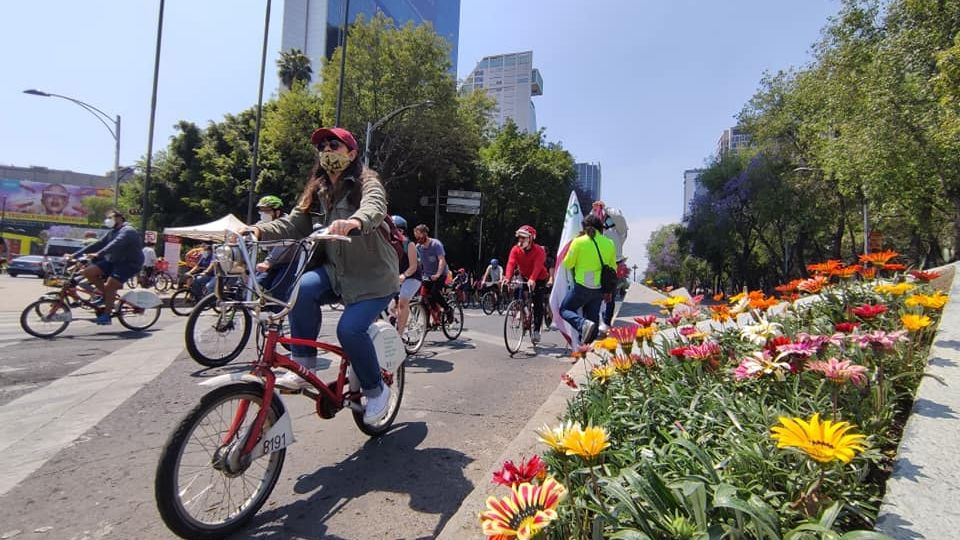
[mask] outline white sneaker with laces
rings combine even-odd
[[[377,396],[372,398],[368,398],[366,403],[363,421],[367,424],[375,424],[383,420],[389,411],[389,406],[391,394],[390,388],[381,381],[381,393]]]
[[[276,385],[284,389],[296,391],[313,386],[308,381],[292,371],[287,371],[276,378]]]

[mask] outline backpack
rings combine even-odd
[[[405,272],[409,268],[409,263],[406,252],[407,240],[402,231],[398,228],[389,214],[384,217],[383,223],[388,227],[385,228],[381,226],[379,230],[384,239],[395,251],[398,257],[399,265],[399,272]]]

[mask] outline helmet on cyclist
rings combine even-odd
[[[537,234],[535,229],[529,225],[523,225],[515,232],[515,236],[520,237],[528,237],[535,240]]]
[[[490,261],[490,265],[494,266],[498,266],[499,264],[499,263],[498,259],[491,259]]]
[[[272,195],[268,195],[261,198],[257,204],[257,208],[264,208],[281,209],[283,205],[282,201],[279,197]]]
[[[393,215],[391,218],[395,225],[399,228],[403,230],[407,230],[407,222],[402,216],[398,215]]]

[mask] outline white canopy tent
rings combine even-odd
[[[169,227],[164,229],[163,234],[170,235],[201,241],[220,242],[225,242],[225,231],[237,231],[246,224],[232,214],[229,214],[215,221],[195,226],[175,227]]]

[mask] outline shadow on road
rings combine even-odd
[[[426,438],[428,428],[424,422],[411,422],[398,425],[383,437],[369,440],[363,447],[340,463],[300,477],[293,491],[310,497],[289,505],[260,513],[246,532],[233,538],[345,538],[328,533],[326,522],[353,501],[372,493],[385,493],[380,497],[369,497],[369,504],[389,505],[398,499],[388,494],[398,494],[409,500],[409,508],[421,514],[436,514],[438,518],[431,534],[422,538],[434,538],[474,487],[464,476],[464,469],[473,459],[458,451],[441,448],[417,448]],[[349,538],[353,539],[370,537],[365,523],[357,522]],[[357,515],[381,515],[389,521],[393,512],[386,508],[381,512],[356,511]],[[433,521],[424,515],[415,521]],[[378,529],[384,525],[379,523],[373,526]],[[396,537],[403,537],[399,530]]]

